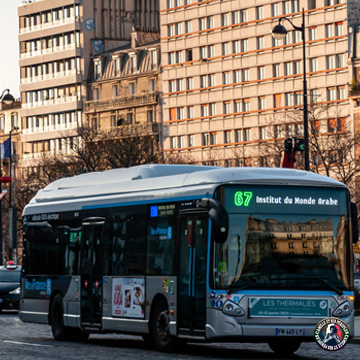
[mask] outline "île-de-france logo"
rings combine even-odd
[[[315,339],[319,346],[325,350],[330,351],[336,351],[342,349],[347,343],[349,339],[350,332],[346,324],[341,320],[337,318],[327,318],[320,321],[317,325],[314,333]]]

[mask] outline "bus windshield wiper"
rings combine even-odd
[[[270,279],[275,280],[316,280],[324,284],[328,287],[332,289],[334,291],[339,295],[343,295],[343,291],[339,289],[339,288],[325,280],[318,277],[283,277],[285,278],[280,277],[276,277],[276,278],[273,277]]]
[[[271,286],[271,283],[263,283],[253,282],[250,282],[246,283],[238,284],[234,283],[230,284],[230,286],[227,292],[228,292],[229,295],[237,291],[246,289],[251,287],[258,286],[267,286],[267,287]]]

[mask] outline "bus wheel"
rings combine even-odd
[[[276,354],[281,355],[290,355],[297,351],[302,343],[300,341],[294,340],[286,339],[286,341],[282,341],[276,340],[270,341],[269,344],[270,347]]]
[[[168,308],[167,302],[164,300],[160,300],[155,306],[153,313],[151,324],[151,332],[153,343],[157,350],[167,352],[173,350],[176,344],[176,338],[170,335]]]
[[[64,326],[63,317],[63,307],[62,298],[60,294],[57,294],[54,298],[51,305],[50,319],[50,323],[52,332],[54,339],[61,341],[65,340],[67,339],[66,334],[66,330],[68,329]]]

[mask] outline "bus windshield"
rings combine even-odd
[[[321,289],[334,290],[341,294],[343,290],[351,289],[350,244],[348,226],[348,195],[346,190],[300,187],[240,186],[229,186],[224,188],[225,206],[229,214],[230,227],[227,241],[223,244],[214,243],[212,274],[214,288],[236,290],[247,289]]]

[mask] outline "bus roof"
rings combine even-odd
[[[57,211],[80,209],[86,204],[136,201],[161,199],[184,198],[188,195],[193,196],[211,195],[216,187],[222,183],[235,183],[281,185],[325,186],[346,188],[346,185],[328,177],[313,173],[292,169],[239,167],[227,168],[205,166],[183,165],[160,165],[144,165],[101,172],[88,173],[69,178],[65,178],[57,180],[40,190],[25,208],[24,215]]]

